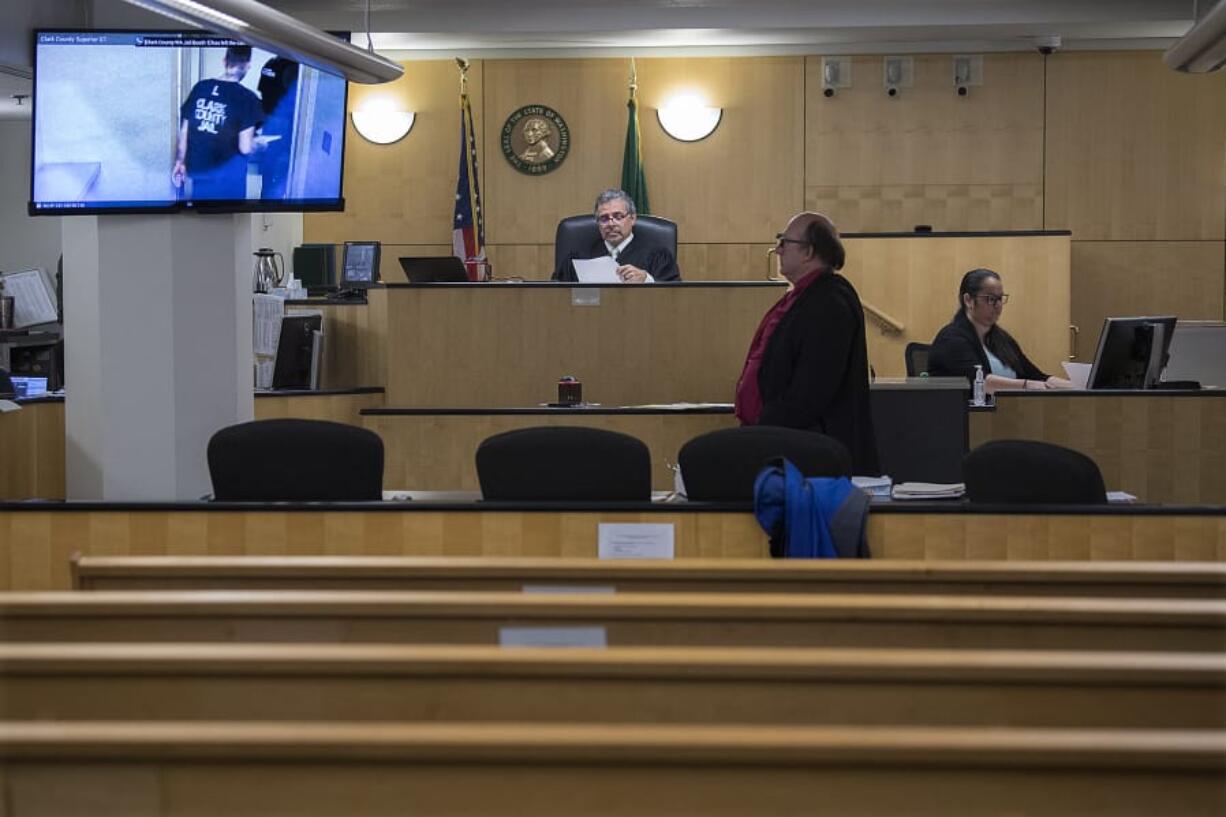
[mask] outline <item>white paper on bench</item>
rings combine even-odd
[[[674,559],[674,525],[655,523],[598,523],[598,555],[600,559]]]
[[[615,594],[617,589],[613,586],[597,585],[560,585],[538,584],[527,584],[522,586],[522,592],[526,594]]]
[[[603,648],[607,646],[606,628],[599,626],[546,627],[507,626],[499,629],[499,644],[504,647],[594,647]]]

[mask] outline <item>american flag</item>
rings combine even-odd
[[[484,223],[479,189],[477,155],[471,109],[467,93],[463,92],[461,96],[461,133],[459,167],[453,223],[453,254],[463,261],[471,282],[486,279],[488,269],[484,244]]]

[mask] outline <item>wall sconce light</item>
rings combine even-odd
[[[356,131],[365,139],[376,144],[392,144],[405,137],[410,131],[415,121],[416,112],[397,110],[391,100],[380,97],[362,105],[362,109],[351,111],[351,118]]]
[[[657,110],[657,117],[661,126],[668,135],[680,141],[691,142],[700,140],[708,136],[716,129],[722,118],[722,108],[707,106],[701,98],[692,94],[684,94],[672,98]]]

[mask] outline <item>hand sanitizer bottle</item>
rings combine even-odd
[[[986,405],[985,398],[985,377],[983,371],[982,365],[975,365],[976,372],[973,387],[973,397],[972,402],[974,406],[982,406]]]

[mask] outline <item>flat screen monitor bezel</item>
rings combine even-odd
[[[1090,390],[1104,390],[1117,389],[1117,386],[1098,385],[1105,348],[1110,338],[1112,328],[1128,326],[1137,327],[1150,323],[1163,325],[1165,329],[1159,370],[1156,377],[1160,378],[1169,356],[1170,345],[1178,318],[1172,315],[1161,315],[1159,316],[1112,316],[1105,318],[1099,337],[1090,372],[1086,382],[1086,388]]]
[[[380,266],[381,262],[381,241],[346,241],[343,246],[342,258],[338,278],[338,288],[343,290],[367,289],[381,284]],[[371,246],[374,250],[374,254],[370,280],[350,280],[347,276],[348,264],[347,262],[351,246]]]
[[[34,93],[31,99],[31,116],[30,179],[27,211],[29,216],[46,216],[160,214],[184,212],[195,212],[203,214],[319,212],[342,212],[345,208],[344,187],[345,145],[348,134],[348,121],[341,122],[340,137],[341,162],[336,199],[297,199],[292,201],[255,199],[191,201],[169,201],[164,204],[103,206],[39,207],[34,198],[35,127],[37,122],[38,94]],[[199,29],[114,28],[100,29],[77,28],[35,28],[31,35],[31,49],[33,68],[31,87],[36,90],[38,86],[39,37],[46,34],[157,34],[163,36],[207,37],[230,40],[237,44],[246,44],[236,38]],[[347,121],[349,82],[342,76],[344,83],[343,109]],[[349,42],[351,32],[328,30],[329,34]]]

